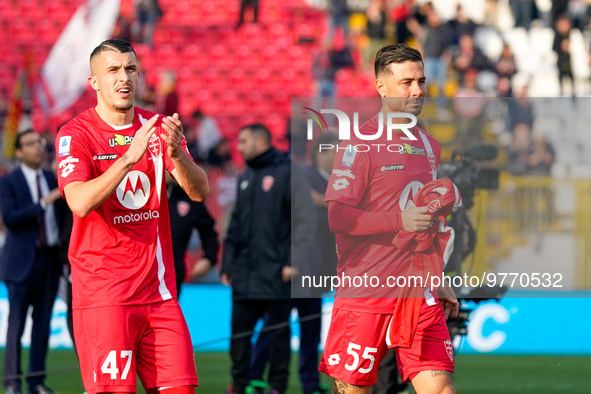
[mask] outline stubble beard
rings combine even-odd
[[[118,102],[114,102],[112,107],[116,110],[121,111],[127,111],[134,107],[134,101],[135,100],[132,99],[128,100],[123,100]]]

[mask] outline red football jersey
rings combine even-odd
[[[149,142],[148,149],[140,161],[134,165],[109,198],[84,218],[75,215],[69,250],[69,258],[72,268],[73,300],[75,309],[113,305],[133,305],[157,302],[176,297],[175,277],[164,170],[173,171],[174,165],[167,153],[167,145],[159,135],[166,134],[160,118],[156,124],[156,130]],[[77,181],[88,181],[101,175],[120,157],[127,151],[137,130],[155,114],[136,107],[132,126],[117,131],[101,119],[94,108],[89,109],[72,120],[62,127],[56,139],[56,148],[58,163],[57,175],[60,191],[64,196],[64,187],[69,183]],[[183,138],[183,147],[187,153],[186,142]]]
[[[392,140],[386,140],[385,124],[382,136],[378,140],[368,141],[360,139],[354,134],[349,141],[342,141],[336,154],[334,165],[325,196],[327,202],[334,201],[346,204],[368,212],[387,212],[402,211],[411,205],[414,196],[423,185],[435,179],[440,153],[440,146],[437,140],[417,127],[412,130],[418,140],[414,141],[401,133],[392,133]],[[334,307],[353,311],[379,313],[393,313],[398,288],[388,286],[386,281],[389,276],[397,277],[405,274],[409,267],[412,254],[398,249],[391,243],[397,232],[388,232],[380,234],[361,236],[355,236],[344,234],[336,234],[337,253],[339,257],[337,272],[339,277],[349,276],[354,287],[337,289]],[[374,135],[378,129],[378,117],[376,116],[359,128],[361,134]],[[362,277],[379,277],[379,285],[375,281],[370,285],[369,278],[359,287],[353,283],[353,276]]]

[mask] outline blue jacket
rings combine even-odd
[[[39,232],[39,217],[44,211],[39,203],[33,203],[31,194],[24,175],[20,167],[0,179],[0,209],[6,229],[6,241],[0,259],[0,274],[2,279],[18,283],[27,279],[34,265],[36,249]],[[43,170],[50,191],[57,186],[57,181],[52,172]],[[59,216],[56,207],[56,222]]]

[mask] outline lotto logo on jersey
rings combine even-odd
[[[120,146],[130,145],[132,142],[134,137],[132,136],[125,136],[118,134],[114,134],[113,138],[108,139],[108,142],[111,147]]]
[[[75,168],[75,164],[73,163],[78,163],[79,161],[80,160],[72,156],[70,156],[65,159],[61,161],[59,165],[59,169],[61,169],[61,178],[65,178],[73,172]]]
[[[116,190],[116,194],[119,201],[125,208],[136,210],[142,208],[149,199],[151,187],[149,179],[145,173],[135,170],[129,172],[119,184]]]

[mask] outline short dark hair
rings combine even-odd
[[[319,153],[320,145],[323,144],[331,144],[336,142],[338,146],[339,138],[337,133],[330,131],[320,134],[313,142],[313,147],[310,153],[310,157],[311,161],[314,165],[317,165],[317,154]]]
[[[417,49],[413,48],[406,44],[395,44],[386,46],[380,49],[376,55],[374,66],[376,78],[382,73],[391,73],[389,66],[392,64],[399,64],[407,61],[423,63],[423,57]]]
[[[267,127],[263,124],[259,122],[254,123],[250,124],[241,127],[240,132],[244,130],[249,129],[250,131],[253,135],[257,135],[263,138],[267,145],[270,146],[271,144],[271,133]]]
[[[18,150],[22,148],[21,140],[23,136],[24,136],[31,133],[35,133],[36,131],[32,129],[27,129],[17,133],[17,135],[15,141],[15,150]]]
[[[131,44],[127,41],[123,39],[111,39],[104,41],[95,48],[92,52],[90,56],[91,62],[93,58],[99,54],[105,51],[113,51],[121,53],[133,52],[137,56]]]

